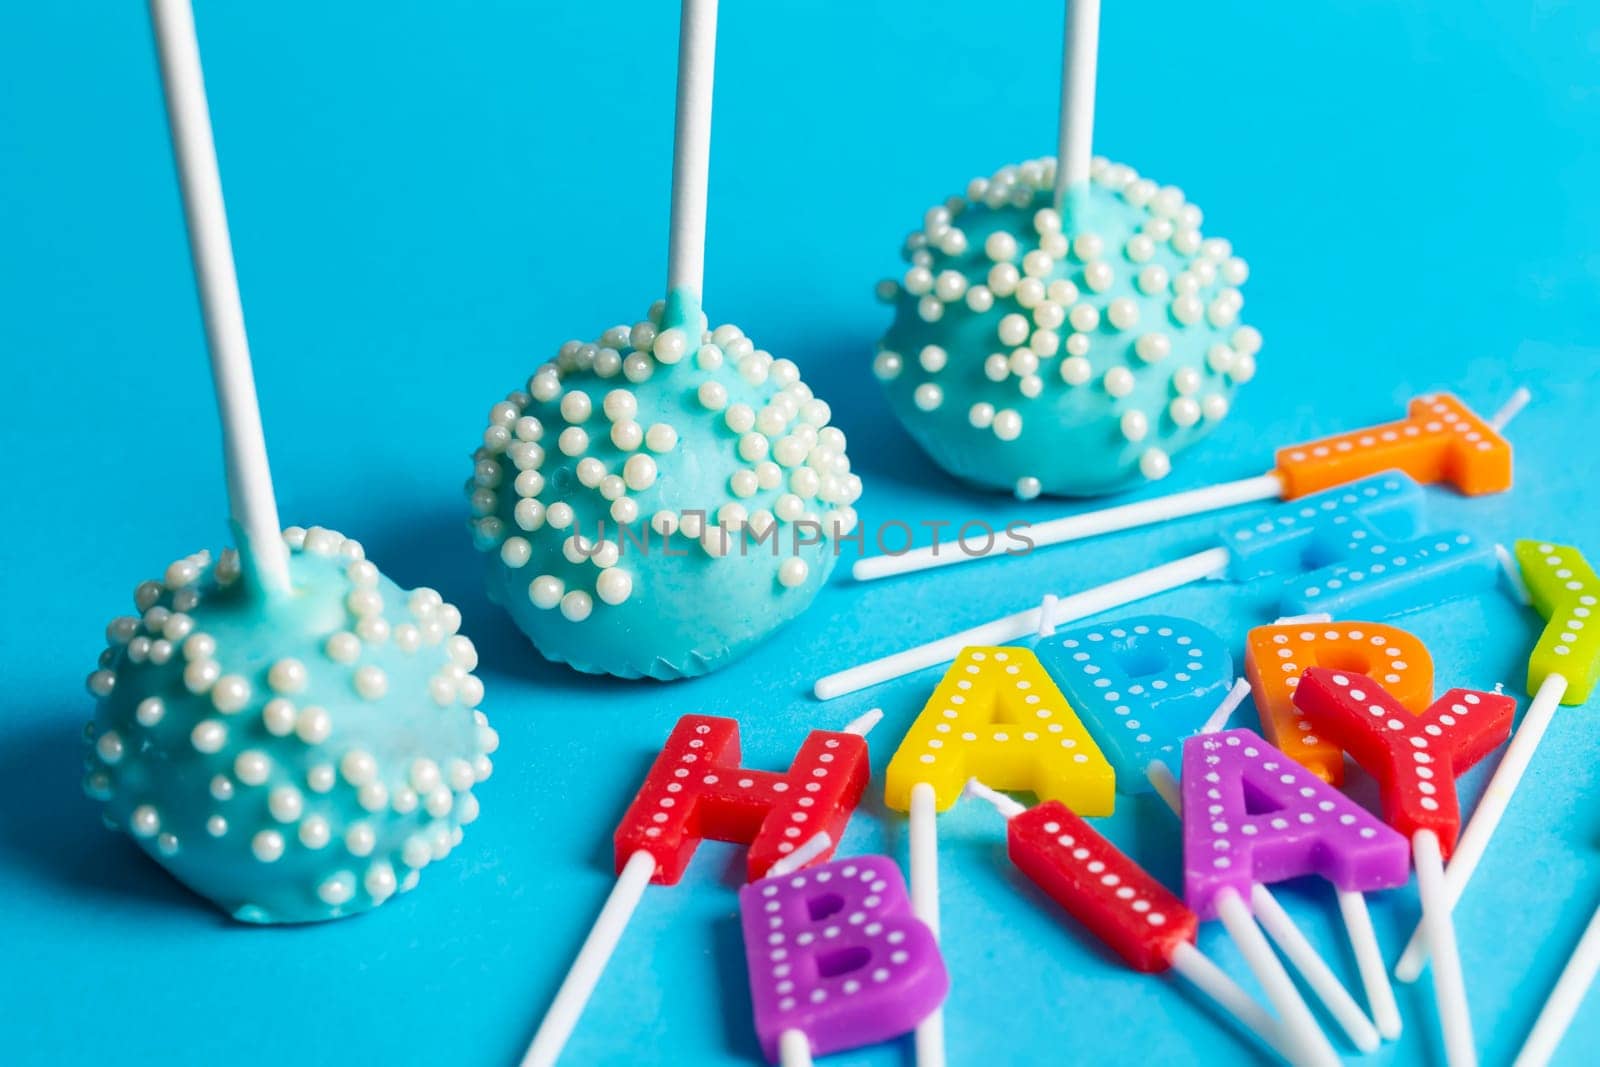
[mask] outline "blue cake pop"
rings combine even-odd
[[[703,674],[735,658],[809,605],[835,564],[837,540],[854,529],[861,479],[850,471],[844,433],[830,425],[830,408],[801,381],[795,364],[759,349],[734,325],[709,330],[691,297],[656,304],[644,322],[608,329],[593,344],[570,340],[517,391],[493,406],[468,490],[476,545],[485,555],[488,596],[506,608],[543,656],[585,672],[666,679]]]
[[[1238,321],[1248,269],[1225,239],[1201,237],[1201,212],[1174,186],[1159,186],[1125,166],[1095,159],[1089,182],[1068,199],[1065,218],[1054,206],[1055,161],[1047,158],[1004,168],[926,213],[923,228],[909,235],[902,254],[910,266],[902,279],[881,282],[878,296],[895,308],[895,320],[880,344],[873,367],[897,416],[934,461],[958,478],[1030,498],[1041,493],[1087,497],[1167,475],[1174,454],[1199,439],[1228,412],[1236,387],[1253,377],[1260,333]]]
[[[262,923],[315,921],[364,911],[416,886],[422,868],[448,855],[479,811],[473,787],[488,777],[498,738],[477,706],[483,695],[473,643],[458,633],[460,613],[428,588],[405,593],[365,558],[358,542],[316,527],[287,529],[292,592],[273,596],[241,576],[239,556],[230,549],[213,563],[207,552],[180,560],[134,590],[138,615],[115,618],[107,628],[109,646],[87,683],[99,702],[87,730],[85,792],[103,803],[107,825],[123,830],[174,876],[239,920]]]

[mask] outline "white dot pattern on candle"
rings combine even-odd
[[[1233,664],[1226,643],[1210,630],[1185,618],[1151,615],[1080,627],[1041,640],[1034,649],[1040,661],[1076,708],[1113,768],[1120,790],[1139,793],[1150,788],[1143,770],[1153,761],[1175,759],[1182,739],[1197,728],[1225,695],[1233,680]]]
[[[1029,790],[1042,798],[1057,799],[1087,814],[1110,814],[1114,800],[1113,769],[1071,705],[1031,649],[1013,647],[975,647],[962,650],[935,689],[888,764],[885,799],[895,810],[908,810],[912,786],[925,782],[933,787],[939,811],[953,805],[970,777],[978,777],[998,788]]]
[[[1318,731],[1327,735],[1379,782],[1385,820],[1409,839],[1420,829],[1433,830],[1448,857],[1461,821],[1454,779],[1503,742],[1509,734],[1516,707],[1515,700],[1503,694],[1452,688],[1420,714],[1413,715],[1373,678],[1351,672],[1314,667],[1306,672],[1293,698]]]
[[[1251,630],[1247,638],[1246,670],[1265,733],[1273,745],[1326,781],[1338,785],[1344,778],[1343,750],[1314,730],[1293,702],[1293,693],[1305,668],[1326,665],[1369,675],[1380,680],[1394,697],[1413,712],[1422,712],[1432,700],[1433,668],[1431,654],[1417,637],[1394,626],[1380,623],[1338,621],[1311,625],[1293,623],[1264,626]]]

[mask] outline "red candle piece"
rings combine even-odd
[[[1454,780],[1508,738],[1515,713],[1516,701],[1507,695],[1458,688],[1450,690],[1418,715],[1413,714],[1378,682],[1366,675],[1323,668],[1308,668],[1295,692],[1294,702],[1318,732],[1328,736],[1379,782],[1385,821],[1410,838],[1423,828],[1434,832],[1447,859],[1459,832],[1460,813]]]
[[[1008,852],[1013,864],[1136,970],[1147,972],[1167,971],[1179,944],[1194,941],[1198,920],[1196,915],[1152,877],[1060,802],[1048,801],[1015,816],[1008,822]]]
[[[858,734],[812,730],[786,773],[741,768],[738,723],[727,718],[688,714],[679,720],[615,833],[615,864],[619,873],[633,854],[645,850],[658,863],[652,882],[674,885],[681,877],[700,840],[708,839],[748,845],[747,868],[750,881],[763,877],[770,865],[816,834],[825,830],[836,844],[866,785],[869,773],[866,741]],[[823,861],[833,852],[832,846],[818,858]]]

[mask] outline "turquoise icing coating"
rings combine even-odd
[[[734,325],[708,330],[695,294],[675,291],[642,322],[610,328],[592,343],[569,341],[526,384],[493,407],[467,488],[475,544],[485,556],[487,590],[546,657],[584,672],[667,679],[705,674],[737,657],[808,606],[835,564],[837,540],[855,528],[860,479],[850,471],[844,434],[829,424],[830,410],[800,379],[795,364],[760,350]]]
[[[1065,220],[1053,208],[1054,160],[1045,159],[1006,168],[927,212],[923,228],[909,235],[903,253],[910,267],[902,279],[880,282],[879,297],[894,307],[895,319],[880,344],[873,367],[897,416],[928,455],[957,478],[1031,497],[1042,493],[1084,497],[1167,475],[1173,455],[1203,437],[1227,412],[1237,386],[1253,376],[1260,334],[1237,321],[1248,268],[1225,240],[1200,236],[1201,213],[1175,188],[1158,186],[1124,166],[1096,159],[1089,183],[1070,192]]]
[[[364,911],[416,886],[422,868],[447,856],[479,811],[473,787],[489,776],[497,736],[477,707],[482,695],[472,643],[458,632],[460,614],[431,590],[403,591],[363,558],[360,545],[332,531],[289,529],[291,593],[270,597],[240,575],[239,557],[230,550],[213,564],[207,552],[174,562],[161,581],[144,582],[134,591],[138,615],[115,618],[107,629],[109,646],[88,683],[99,704],[86,730],[85,791],[103,804],[107,825],[127,831],[147,853],[185,884],[243,922],[310,922]]]

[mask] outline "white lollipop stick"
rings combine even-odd
[[[1208,996],[1249,1031],[1286,1059],[1294,1061],[1293,1051],[1284,1043],[1280,1025],[1239,986],[1193,945],[1182,941],[1168,959],[1173,969]],[[969,779],[964,792],[989,802],[1007,821],[1028,810],[1017,801],[975,779]]]
[[[813,1060],[811,1053],[809,1039],[802,1031],[792,1029],[783,1031],[779,1034],[779,1057],[780,1067],[811,1067]]]
[[[1449,1067],[1473,1067],[1477,1060],[1463,978],[1438,838],[1432,830],[1419,830],[1413,835],[1412,846],[1423,915],[1423,928],[1434,958],[1433,966],[1434,992]]]
[[[1378,1032],[1327,964],[1266,886],[1258,883],[1251,887],[1251,905],[1258,923],[1277,944],[1357,1048],[1364,1052],[1374,1051],[1380,1042]],[[1146,777],[1174,814],[1181,816],[1181,794],[1177,778],[1159,759],[1146,767]],[[1305,1007],[1291,983],[1290,989]],[[1289,1018],[1279,1006],[1280,1016]],[[1265,987],[1267,980],[1257,973]]]
[[[1460,836],[1444,877],[1443,900],[1447,914],[1458,903],[1554,715],[1568,687],[1568,681],[1561,675],[1551,674],[1542,683],[1492,776],[1482,797]],[[1403,982],[1414,982],[1420,975],[1430,950],[1425,937],[1425,920],[1412,935],[1395,969],[1395,977]]]
[[[1514,1062],[1513,1067],[1542,1067],[1549,1062],[1580,1006],[1600,967],[1600,908],[1597,908],[1543,1008],[1528,1038]]]
[[[909,806],[910,866],[910,891],[914,916],[926,925],[937,941],[940,936],[940,920],[935,792],[931,784],[918,782],[912,787]],[[919,1067],[942,1067],[946,1063],[942,1005],[919,1023],[915,1031],[916,1056]]]
[[[522,1061],[523,1067],[549,1067],[557,1061],[591,996],[655,870],[655,860],[642,849],[629,856],[595,922],[557,992]],[[832,844],[830,835],[820,831],[789,855],[770,865],[769,874],[790,873],[826,851]],[[843,731],[866,736],[882,717],[881,709],[873,708],[847,725]]]
[[[1364,894],[1336,888],[1336,895],[1378,1034],[1385,1040],[1397,1040],[1402,1032],[1402,1020]]]
[[[814,693],[819,699],[827,700],[949,661],[967,646],[1000,644],[1037,633],[1042,610],[1037,606],[967,630],[824,677],[815,684]],[[1050,623],[1058,625],[1086,617],[1214,575],[1225,569],[1231,557],[1227,549],[1218,546],[1058,600]]]
[[[655,860],[648,852],[638,851],[630,856],[562,984],[522,1061],[523,1067],[553,1067],[592,994],[655,870]]]
[[[205,89],[192,8],[188,0],[151,0],[150,6],[163,87],[222,428],[224,462],[231,520],[239,545],[243,571],[269,593],[286,593],[290,587],[288,553],[280,528],[255,386]]]
[[[1100,0],[1067,0],[1063,52],[1062,93],[1059,122],[1055,201],[1057,211],[1063,210],[1070,190],[1080,188],[1089,181],[1092,150]]]
[[[683,0],[681,13],[668,255],[668,290],[688,290],[698,302],[703,288],[717,10],[717,0]]]
[[[1339,1062],[1337,1055],[1315,1021],[1308,1007],[1236,891],[1225,888],[1216,899],[1218,915],[1277,1012],[1289,1043],[1301,1054],[1292,1058],[1297,1062],[1332,1065]]]
[[[1244,504],[1279,498],[1284,487],[1280,477],[1269,474],[1028,525],[1027,536],[1036,549]],[[855,580],[871,580],[1009,554],[1015,547],[998,539],[986,551],[970,553],[921,547],[897,555],[868,557],[858,560],[851,569]]]

